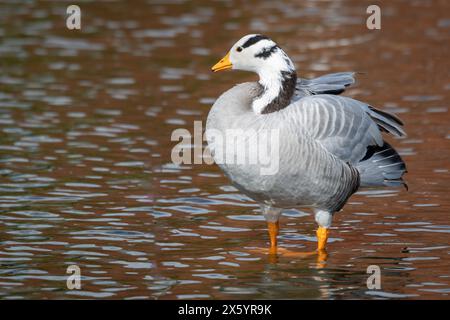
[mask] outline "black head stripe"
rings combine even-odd
[[[256,54],[255,53],[255,57],[265,59],[269,58],[272,54],[273,53],[278,49],[278,46],[276,45],[273,46],[268,48],[265,48],[260,52]]]
[[[247,40],[242,46],[242,48],[246,48],[260,41],[260,40],[269,39],[267,36],[261,35],[255,35]]]

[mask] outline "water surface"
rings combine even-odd
[[[352,298],[375,299],[447,299],[450,292],[449,208],[450,137],[448,103],[450,96],[449,66],[450,12],[448,1],[385,1],[382,5],[382,30],[370,31],[365,25],[367,3],[361,1],[193,1],[180,0],[97,3],[82,2],[82,31],[68,31],[65,26],[65,3],[33,1],[22,4],[7,1],[0,6],[0,299],[84,298],[226,299],[347,299]],[[345,94],[397,114],[404,120],[408,137],[401,139],[387,138],[407,161],[409,191],[394,188],[359,192],[334,219],[326,265],[318,265],[314,257],[299,259],[280,256],[277,261],[250,249],[268,245],[267,229],[256,204],[235,190],[216,165],[174,165],[171,161],[171,132],[179,127],[193,131],[193,121],[205,121],[213,100],[234,84],[255,79],[253,74],[238,72],[211,74],[210,68],[238,38],[247,33],[266,33],[276,40],[293,59],[301,77],[319,76],[327,72],[358,71],[358,83]],[[306,251],[315,249],[315,224],[311,213],[289,210],[282,216],[280,245],[291,250]],[[66,268],[74,263],[82,269],[82,290],[68,290]],[[366,285],[368,265],[379,265],[382,273],[381,290],[369,290]]]

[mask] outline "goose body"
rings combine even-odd
[[[271,240],[271,249],[276,249],[276,235],[278,231],[278,219],[283,208],[309,207],[313,209],[319,228],[317,234],[319,242],[319,250],[324,250],[333,215],[343,207],[349,197],[361,187],[394,186],[404,185],[402,177],[405,171],[405,164],[395,150],[383,140],[382,131],[398,136],[404,135],[401,122],[396,116],[374,108],[367,104],[350,98],[337,95],[344,91],[346,87],[354,82],[353,73],[336,73],[309,80],[297,78],[293,64],[285,53],[269,38],[259,35],[247,35],[237,42],[226,57],[213,67],[214,71],[228,67],[257,72],[260,77],[260,81],[239,84],[222,94],[216,101],[209,112],[206,125],[206,135],[213,157],[230,180],[239,190],[261,204],[262,211],[268,223]],[[261,174],[262,163],[219,161],[217,154],[230,153],[228,148],[223,149],[223,144],[219,144],[211,132],[220,133],[226,140],[240,130],[244,131],[244,137],[237,141],[233,152],[251,154],[252,136],[267,137],[267,133],[278,133],[276,144],[277,170],[269,174]]]
[[[333,212],[338,210],[359,185],[359,176],[355,169],[326,150],[302,122],[307,121],[308,114],[301,113],[312,111],[302,107],[301,103],[308,103],[308,99],[303,99],[291,106],[274,113],[255,115],[250,107],[250,103],[258,91],[256,83],[243,83],[228,91],[218,99],[212,108],[207,119],[206,130],[215,129],[222,131],[225,137],[230,130],[243,129],[255,129],[256,133],[279,131],[279,153],[278,173],[262,175],[258,164],[223,163],[219,165],[232,182],[243,192],[258,202],[279,208],[304,207],[315,207],[325,209]],[[250,144],[247,138],[238,149],[243,149]],[[210,149],[215,154],[214,143],[210,143]]]

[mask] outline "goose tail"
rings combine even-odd
[[[405,163],[401,157],[393,147],[386,142],[384,142],[383,146],[370,146],[365,156],[356,166],[360,174],[360,187],[375,187],[379,186],[398,187],[404,186],[407,190],[408,187],[402,176],[407,172]]]

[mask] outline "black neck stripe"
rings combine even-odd
[[[273,99],[269,104],[265,106],[261,113],[264,114],[275,112],[285,108],[290,105],[293,94],[294,94],[297,80],[296,72],[294,70],[290,71],[281,71],[282,80],[281,87],[278,93],[278,96]],[[261,94],[259,97],[264,94],[266,89],[261,86]]]
[[[269,39],[267,36],[261,35],[255,35],[247,40],[242,46],[242,48],[246,48],[260,41],[260,40]]]

